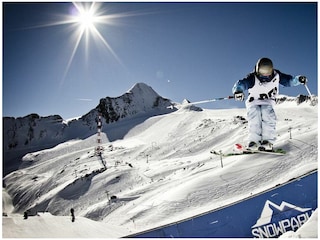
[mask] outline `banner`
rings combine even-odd
[[[205,213],[182,221],[128,236],[129,237],[149,238],[156,237],[177,237],[181,238],[188,237],[197,237],[201,238],[208,237],[224,237],[233,238],[237,237],[246,238],[264,238],[277,237],[288,231],[295,231],[303,225],[310,217],[312,213],[317,207],[317,170],[312,172],[259,194],[222,208]]]

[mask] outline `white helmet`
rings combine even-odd
[[[272,61],[268,58],[260,58],[256,64],[255,69],[255,74],[260,81],[261,82],[270,82],[273,78],[274,76],[273,65]]]

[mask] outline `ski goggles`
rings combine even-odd
[[[275,74],[267,75],[256,74],[256,75],[260,82],[269,82],[273,79],[274,75]]]
[[[272,80],[272,75],[266,76],[258,75],[258,79],[262,82],[268,82]]]

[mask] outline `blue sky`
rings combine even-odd
[[[58,114],[65,119],[82,115],[98,105],[100,98],[120,96],[138,82],[143,82],[149,85],[162,96],[178,102],[186,98],[192,101],[197,101],[232,95],[231,90],[234,83],[252,71],[257,60],[262,57],[272,58],[275,68],[285,73],[295,75],[306,75],[309,81],[308,86],[313,94],[317,94],[317,2],[309,3],[227,3],[210,2],[198,3],[185,2],[171,3],[145,2],[135,3],[121,2],[96,4],[97,9],[96,16],[109,16],[107,21],[93,23],[101,38],[96,33],[88,31],[76,45],[80,32],[80,23],[61,24],[76,13],[75,7],[71,2],[63,3],[35,3],[3,3],[3,79],[2,83],[3,95],[3,115],[18,117],[33,113],[43,116]],[[203,105],[204,108],[221,108],[244,107],[244,103],[226,100]],[[281,88],[280,93],[294,96],[307,93],[303,85],[292,88]]]

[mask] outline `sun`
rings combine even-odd
[[[117,26],[117,19],[130,17],[147,14],[143,12],[123,12],[110,14],[106,14],[108,9],[105,3],[99,2],[72,2],[70,7],[68,9],[70,14],[64,15],[57,15],[59,20],[31,27],[29,28],[40,28],[58,26],[66,26],[71,33],[67,35],[70,39],[71,48],[70,49],[70,56],[67,62],[62,78],[60,82],[61,87],[64,83],[66,78],[71,67],[76,54],[80,46],[84,46],[85,50],[85,63],[89,64],[89,51],[93,43],[101,49],[101,51],[106,50],[108,54],[111,54],[114,59],[119,63],[121,67],[125,68],[125,67],[121,60],[108,42],[106,36],[108,32],[108,26]],[[84,45],[79,44],[84,41]],[[95,40],[90,42],[90,39]]]
[[[90,29],[90,28],[94,27],[94,25],[95,19],[93,14],[89,12],[85,12],[81,13],[78,17],[77,20],[80,24],[82,28],[86,29]]]
[[[96,11],[98,9],[96,8],[95,7],[95,3],[92,3],[89,8],[84,5],[79,5],[79,3],[73,3],[76,8],[78,12],[77,13],[73,18],[74,22],[78,24],[79,24],[81,30],[92,30],[96,27],[95,26],[94,24],[98,22],[99,16]]]
[[[85,51],[88,56],[90,46],[89,37],[93,37],[96,41],[100,41],[102,44],[116,60],[121,66],[123,66],[122,62],[109,44],[106,39],[98,29],[97,26],[98,24],[111,25],[111,19],[119,17],[118,15],[114,16],[110,15],[103,15],[98,11],[101,10],[101,3],[94,3],[96,2],[89,3],[73,2],[73,11],[71,15],[62,23],[67,24],[72,24],[74,28],[73,48],[71,54],[61,81],[60,85],[63,85],[65,79],[68,73],[72,63],[75,55],[79,47],[81,41],[84,40],[85,42]],[[87,58],[85,61],[88,62]]]

